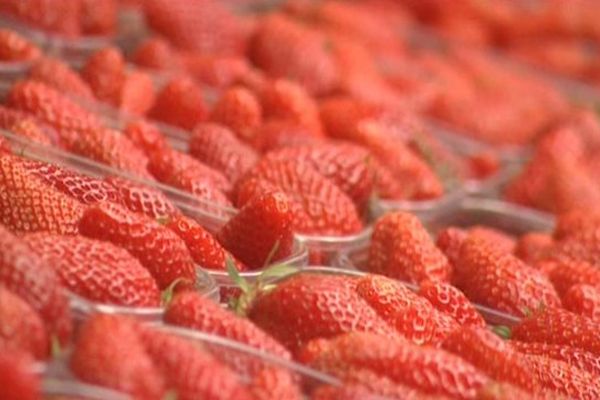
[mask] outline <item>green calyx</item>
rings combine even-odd
[[[497,325],[492,328],[492,332],[493,332],[500,337],[507,340],[511,338],[512,334],[512,330],[507,326],[501,325]]]

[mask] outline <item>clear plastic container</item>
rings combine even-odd
[[[28,72],[32,65],[32,62],[28,61],[14,62],[0,62],[0,82],[11,82],[19,79],[25,76]]]

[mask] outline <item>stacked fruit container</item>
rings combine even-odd
[[[513,2],[377,0],[269,1],[232,0],[0,0],[0,400],[58,399],[359,400],[387,399],[600,399],[600,122],[595,58],[586,53],[600,46],[600,32],[593,23],[600,10],[593,0],[579,0],[566,8],[560,1]]]

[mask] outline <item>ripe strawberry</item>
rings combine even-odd
[[[501,382],[507,382],[520,387],[530,392],[535,392],[538,388],[536,376],[530,372],[525,357],[511,348],[510,344],[484,327],[464,327],[449,334],[443,343],[442,348],[459,356],[484,372],[491,378]]]
[[[0,354],[0,398],[7,400],[36,400],[40,399],[41,393],[41,385],[39,377],[34,372],[34,363],[30,356],[23,352],[3,350]]]
[[[2,155],[4,153],[10,154],[12,152],[10,143],[9,142],[9,141],[2,136],[0,136],[0,155]]]
[[[155,152],[161,151],[164,149],[171,148],[165,137],[156,126],[141,119],[129,123],[124,129],[123,132],[130,140],[148,156]]]
[[[89,207],[81,219],[79,226],[81,234],[99,240],[109,241],[120,247],[124,248],[140,261],[143,266],[148,269],[158,284],[160,289],[164,289],[179,278],[185,279],[187,285],[195,284],[195,265],[184,243],[176,234],[145,215],[133,213],[122,207],[109,203],[101,203]]]
[[[176,294],[172,301],[167,307],[164,317],[166,323],[185,327],[217,335],[240,342],[266,352],[288,359],[290,358],[289,352],[278,342],[247,319],[238,316],[209,299],[197,293],[189,291]]]
[[[254,376],[252,381],[249,386],[250,391],[254,400],[284,399],[289,400],[302,400],[304,397],[300,388],[294,380],[294,376],[286,369],[274,367],[265,367]]]
[[[37,46],[18,33],[14,31],[6,29],[0,29],[0,61],[4,63],[7,62],[18,62],[35,60],[41,56],[41,51]]]
[[[586,317],[575,314],[560,308],[550,307],[535,313],[530,317],[524,319],[512,329],[512,338],[524,342],[536,342],[570,346],[590,352],[596,355],[600,355],[600,336],[599,323]]]
[[[544,258],[549,249],[554,245],[554,240],[550,234],[538,232],[531,232],[521,236],[518,240],[513,253],[528,264],[533,265]]]
[[[459,328],[458,324],[450,317],[438,311],[424,298],[419,296],[403,284],[391,279],[376,275],[368,275],[359,279],[356,286],[356,291],[379,315],[385,321],[391,326],[395,327],[405,338],[418,345],[427,344],[436,345],[452,331]]]
[[[190,253],[195,263],[205,269],[218,270],[226,270],[226,257],[232,257],[226,249],[219,243],[215,237],[194,220],[182,215],[172,217],[165,226],[173,231],[185,242]],[[235,260],[236,265],[238,270],[243,270],[247,268],[241,263]]]
[[[600,226],[600,211],[585,209],[587,210],[573,210],[569,212],[558,215],[554,232],[554,238],[558,240],[565,239],[580,232]]]
[[[464,240],[466,239],[468,235],[467,231],[461,228],[451,226],[441,230],[437,235],[436,241],[436,245],[445,255],[452,266],[456,264],[460,254],[460,249]]]
[[[77,154],[107,165],[133,174],[140,177],[150,179],[150,175],[147,169],[148,163],[148,159],[140,149],[124,135],[118,131],[106,128],[92,128],[80,132],[79,138],[73,142],[66,144],[67,149]]]
[[[375,333],[390,337],[399,336],[354,290],[355,283],[349,277],[304,273],[289,278],[277,285],[273,290],[258,297],[249,311],[249,317],[260,327],[269,333],[294,353],[312,339],[332,337],[342,333],[355,331]]]
[[[81,328],[70,359],[70,367],[74,374],[81,380],[121,391],[139,399],[157,400],[161,399],[165,391],[165,385],[159,369],[153,363],[152,359],[146,352],[143,341],[138,333],[138,327],[136,322],[125,317],[102,314],[96,314],[86,321]]]
[[[582,284],[571,286],[571,287],[562,297],[562,304],[564,308],[574,313],[585,316],[596,321],[600,321],[600,290],[593,286]]]
[[[23,137],[43,145],[60,145],[58,134],[53,128],[27,113],[14,109],[4,107],[0,105],[0,129],[8,130],[12,133]]]
[[[273,78],[284,78],[296,81],[307,89],[309,93],[316,95],[323,95],[332,91],[337,84],[338,72],[333,58],[328,49],[324,36],[317,31],[301,24],[284,15],[274,14],[262,18],[254,34],[251,46],[251,57],[253,62]]]
[[[592,264],[600,264],[600,227],[597,227],[580,231],[571,235],[567,238],[557,243],[547,254],[547,259],[558,261],[563,263],[568,262],[586,262]]]
[[[243,80],[245,76],[249,74],[250,68],[246,59],[239,56],[224,56],[213,54],[201,54],[194,52],[187,52],[182,54],[183,63],[188,73],[193,76],[196,80],[206,85],[218,88],[226,88],[238,83]]]
[[[32,252],[25,242],[10,233],[0,225],[0,285],[9,290],[29,304],[40,316],[45,323],[47,335],[56,335],[62,345],[67,343],[71,333],[71,317],[68,300],[51,266],[44,263],[42,259]]]
[[[82,0],[81,21],[81,25],[82,33],[89,35],[111,35],[115,33],[117,21],[118,2],[114,0]]]
[[[167,71],[172,72],[179,71],[183,68],[181,57],[171,45],[169,42],[159,37],[151,37],[144,40],[135,50],[130,59],[134,63],[139,66],[150,69],[162,71]]]
[[[64,234],[73,234],[77,232],[77,224],[85,209],[79,202],[49,186],[40,178],[26,168],[24,160],[10,155],[1,155],[0,160],[0,190],[3,194],[0,198],[0,223],[15,232],[26,232],[45,231]]]
[[[46,146],[53,146],[52,140],[51,140],[43,126],[28,117],[22,120],[11,126],[7,130],[12,133],[36,143]]]
[[[86,82],[67,64],[60,59],[49,57],[44,57],[34,63],[28,74],[29,78],[43,83],[57,90],[70,96],[85,100],[92,100],[94,97],[90,88]]]
[[[559,295],[563,296],[573,285],[583,284],[596,287],[600,287],[600,271],[597,266],[586,262],[567,261],[561,262],[549,262],[554,266],[549,273],[549,277]]]
[[[364,210],[367,205],[373,191],[373,179],[374,171],[370,168],[369,161],[370,155],[368,151],[361,147],[346,143],[335,144],[322,144],[311,146],[305,146],[276,150],[270,153],[270,157],[285,160],[293,160],[300,163],[307,163],[325,177],[331,180],[353,200],[358,210]]]
[[[349,334],[341,335],[329,340],[329,347],[315,358],[309,365],[325,371],[335,371],[340,369],[355,368],[367,369],[400,383],[417,389],[423,392],[438,395],[445,395],[455,398],[466,399],[473,398],[477,390],[490,380],[485,375],[467,362],[456,356],[445,351],[425,346],[419,346],[400,340],[392,340],[369,333],[354,332]]]
[[[256,129],[254,136],[251,143],[254,148],[261,153],[266,153],[272,150],[289,147],[293,147],[311,145],[316,145],[323,142],[324,138],[315,134],[313,131],[305,127],[286,120],[268,120]]]
[[[315,101],[307,92],[303,87],[292,81],[284,79],[278,79],[267,82],[260,93],[260,99],[265,119],[286,120],[307,128],[316,135],[321,135],[322,130],[318,107]]]
[[[126,306],[149,307],[157,307],[160,302],[160,293],[156,283],[148,271],[141,265],[139,261],[125,250],[110,243],[85,238],[81,236],[65,236],[42,233],[24,235],[25,242],[50,265],[54,267],[62,285],[73,293],[95,302]]]
[[[207,115],[206,107],[201,88],[189,78],[184,76],[179,76],[173,78],[162,88],[158,94],[154,105],[148,115],[153,118],[169,124],[189,130],[193,129],[197,124],[205,120]]]
[[[25,169],[40,178],[46,183],[61,192],[75,199],[84,204],[92,204],[105,201],[122,204],[122,200],[117,190],[107,182],[54,165],[33,161],[24,162]]]
[[[356,209],[350,198],[343,193],[337,186],[320,174],[316,170],[306,163],[299,163],[292,160],[283,160],[266,156],[238,183],[238,188],[251,179],[258,179],[266,181],[287,195],[295,211],[294,228],[297,232],[305,234],[336,235],[345,235],[359,232],[363,226]]]
[[[13,349],[25,352],[33,356],[38,359],[44,359],[48,354],[49,339],[43,322],[39,314],[25,301],[2,286],[0,286],[0,348],[4,351]]]
[[[107,47],[97,51],[88,58],[81,72],[82,77],[87,82],[96,98],[103,101],[118,107],[121,90],[125,77],[125,60],[123,55],[119,49],[114,47]]]
[[[254,135],[254,130],[261,124],[262,116],[262,110],[259,102],[255,95],[249,90],[241,87],[232,87],[224,92],[212,109],[210,116],[211,121],[224,125],[231,129],[241,139],[245,141],[250,141]]]
[[[540,271],[529,266],[511,254],[498,249],[493,244],[475,237],[468,237],[462,244],[459,257],[455,267],[455,280],[458,288],[462,290],[471,301],[491,307],[497,310],[519,315],[523,315],[542,306],[550,307],[559,305],[559,298],[547,277]]]
[[[231,370],[220,362],[198,343],[168,333],[155,330],[151,328],[141,327],[140,332],[141,339],[148,354],[151,358],[155,366],[161,373],[165,379],[165,386],[174,391],[178,399],[184,400],[205,399],[253,399],[239,377]]]
[[[518,351],[525,354],[543,356],[565,362],[572,366],[589,372],[595,375],[600,375],[600,359],[593,354],[589,352],[565,345],[515,341],[511,341],[512,346]]]
[[[514,399],[527,400],[559,400],[564,398],[547,391],[539,391],[533,394],[526,391],[516,386],[507,383],[495,382],[491,382],[478,390],[475,400],[510,400]]]
[[[596,376],[588,372],[574,367],[564,362],[556,360],[544,356],[530,355],[525,357],[527,357],[530,369],[537,377],[542,386],[546,389],[569,398],[586,399],[592,399],[599,398],[600,394],[600,386]]]
[[[80,32],[80,26],[81,4],[79,1],[74,2],[70,0],[4,0],[0,6],[0,10],[4,13],[35,28],[52,33],[70,37],[77,36]]]
[[[475,225],[467,229],[468,235],[474,237],[476,237],[482,240],[485,240],[492,244],[499,250],[510,253],[514,252],[516,244],[516,241],[514,237],[498,229],[486,226]]]
[[[450,284],[442,283],[438,283],[427,281],[421,281],[418,294],[426,299],[438,310],[449,315],[453,318],[462,326],[485,327],[485,322],[483,318],[464,294],[458,289]]]
[[[200,123],[194,129],[189,144],[190,154],[212,168],[221,171],[233,184],[251,168],[256,163],[258,158],[253,149],[240,141],[228,128],[216,124],[206,123]]]
[[[144,72],[133,70],[127,72],[120,91],[120,101],[116,105],[122,112],[141,116],[146,114],[152,109],[155,102],[156,96],[154,88],[154,84],[150,75]]]
[[[449,281],[452,271],[450,264],[444,255],[435,245],[418,218],[410,214],[401,212],[396,212],[387,215],[378,220],[375,225],[372,238],[367,268],[369,272],[377,273],[397,279],[418,283],[424,280],[430,280],[436,282],[445,282]]]
[[[221,244],[246,265],[254,269],[263,267],[267,264],[289,256],[292,252],[294,239],[293,222],[293,213],[286,196],[282,193],[266,193],[249,201],[217,234],[217,238]]]
[[[180,212],[161,191],[152,187],[137,183],[118,177],[105,177],[105,182],[115,187],[125,206],[131,211],[144,214],[151,218],[156,220],[175,216]]]

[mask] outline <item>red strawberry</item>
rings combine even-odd
[[[198,124],[194,129],[189,144],[190,150],[190,154],[212,168],[221,171],[233,184],[251,168],[256,162],[258,158],[254,150],[236,138],[232,131],[225,127],[215,124],[206,123],[204,124]]]
[[[544,356],[530,355],[525,357],[527,357],[529,364],[530,371],[537,375],[539,381],[545,389],[570,398],[583,399],[595,399],[600,397],[600,386],[596,376],[588,372],[574,367],[564,362],[556,360]]]
[[[1,153],[5,153],[9,154],[12,152],[10,143],[9,142],[9,141],[2,136],[0,136],[0,156],[1,154]]]
[[[240,317],[230,312],[211,300],[195,292],[177,293],[167,308],[164,317],[166,323],[182,326],[217,335],[240,342],[266,352],[288,359],[290,355],[284,347],[262,330],[247,319]]]
[[[140,332],[141,339],[148,354],[156,367],[164,377],[166,386],[176,394],[177,398],[182,400],[207,399],[253,399],[239,377],[231,370],[220,362],[198,343],[167,333],[144,327]]]
[[[401,212],[396,212],[387,215],[378,220],[375,225],[369,252],[368,271],[416,283],[426,280],[438,282],[448,282],[452,273],[450,264],[442,252],[437,248],[418,218],[410,214]]]
[[[185,242],[192,257],[195,263],[205,269],[218,270],[226,270],[226,257],[232,257],[226,249],[219,243],[215,237],[194,220],[182,215],[174,216],[174,217],[167,222],[166,227],[172,230]],[[244,270],[245,266],[236,260],[236,265],[238,270]]]
[[[41,393],[41,385],[39,377],[34,372],[34,361],[25,353],[5,350],[0,353],[0,398],[7,400],[36,400],[40,399]]]
[[[26,170],[41,178],[44,182],[84,204],[92,204],[105,201],[121,204],[122,200],[120,195],[116,188],[104,181],[94,178],[54,165],[33,161],[24,163]]]
[[[583,316],[578,315],[565,310],[553,307],[548,308],[535,313],[530,317],[524,319],[512,329],[512,338],[520,341],[529,342],[537,342],[570,346],[590,352],[596,355],[600,355],[600,323]]]
[[[580,232],[600,226],[600,211],[585,209],[587,210],[575,210],[565,213],[559,215],[556,222],[556,226],[554,232],[554,238],[558,240],[565,239]]]
[[[43,180],[27,169],[23,159],[8,155],[1,155],[0,160],[0,190],[3,194],[0,198],[0,222],[12,231],[22,232],[46,231],[64,234],[73,234],[77,232],[77,224],[85,208],[77,201],[70,197],[47,185]]]
[[[119,177],[107,177],[104,181],[116,188],[125,206],[131,211],[144,214],[154,219],[160,219],[177,215],[179,211],[161,191],[152,187],[139,183],[135,183]]]
[[[87,60],[81,72],[81,75],[91,88],[96,98],[102,101],[118,106],[120,98],[121,88],[125,79],[125,60],[120,50],[114,47],[106,47],[92,54]]]
[[[112,0],[83,0],[82,3],[81,28],[83,33],[89,35],[111,35],[115,32],[117,21],[118,1]]]
[[[469,237],[475,237],[487,241],[495,246],[499,250],[506,252],[512,253],[515,249],[516,243],[515,238],[508,234],[498,229],[493,228],[486,226],[475,225],[471,227],[467,230]]]
[[[575,367],[589,372],[595,375],[600,375],[600,359],[593,354],[589,352],[565,345],[528,342],[512,341],[512,346],[518,351],[525,354],[536,355],[547,357],[565,362]]]
[[[125,79],[122,85],[120,95],[120,100],[117,104],[118,108],[123,112],[135,115],[144,115],[150,111],[155,103],[156,95],[154,88],[154,84],[150,75],[144,72],[134,70],[126,73]]]
[[[53,266],[63,286],[73,293],[95,302],[126,306],[149,307],[157,307],[160,302],[160,293],[156,283],[148,271],[141,265],[139,261],[125,250],[108,242],[103,242],[85,238],[80,236],[65,236],[40,233],[25,235],[24,239],[32,249],[40,255],[48,264]]]
[[[15,62],[35,60],[41,56],[41,52],[39,48],[28,40],[15,31],[4,29],[0,29],[0,62]]]
[[[164,395],[165,385],[159,369],[153,363],[152,359],[146,352],[143,341],[138,333],[138,327],[134,321],[124,317],[101,314],[96,314],[85,322],[81,328],[70,359],[70,366],[75,375],[81,380],[125,392],[138,399],[159,400]]]
[[[527,400],[559,400],[564,398],[557,395],[555,396],[551,393],[547,391],[539,391],[534,394],[528,392],[516,386],[507,383],[491,382],[478,390],[475,400],[510,400],[514,399]]]
[[[541,306],[557,306],[559,302],[558,296],[547,277],[541,272],[529,266],[511,254],[498,249],[493,244],[475,237],[468,237],[462,244],[460,254],[455,267],[456,286],[463,291],[471,301],[491,307],[501,311],[522,315],[537,309]]]
[[[320,137],[307,128],[286,120],[269,120],[257,128],[251,143],[254,148],[261,153],[266,153],[272,150],[289,147],[293,147],[311,145],[317,145],[323,142],[324,138]]]
[[[586,262],[566,261],[562,262],[549,262],[553,267],[548,276],[559,294],[562,296],[574,285],[583,284],[596,287],[600,287],[600,271],[597,266]]]
[[[258,297],[249,311],[249,316],[255,323],[273,336],[293,352],[312,339],[332,337],[342,333],[355,331],[376,333],[395,338],[397,334],[354,290],[354,284],[351,278],[339,276],[304,273],[289,278],[277,285],[273,290]]]
[[[310,398],[312,400],[381,400],[382,396],[378,394],[375,394],[365,387],[357,384],[346,385],[342,386],[321,386],[315,390]],[[411,399],[411,397],[405,397],[406,393],[401,393],[403,397],[393,397],[394,395],[390,393],[385,393],[390,397],[384,397],[387,399]]]
[[[195,282],[195,265],[184,243],[176,234],[145,215],[133,213],[117,205],[109,203],[100,203],[87,209],[80,221],[79,227],[82,234],[91,238],[108,241],[127,250],[140,261],[143,266],[148,269],[157,282],[160,289],[166,288],[178,278],[184,278],[189,286]]]
[[[498,157],[494,152],[490,151],[485,151],[471,155],[468,159],[471,177],[481,180],[491,177],[499,171],[501,167],[501,162]]]
[[[151,37],[144,40],[135,50],[131,57],[131,61],[137,65],[146,68],[162,71],[179,71],[183,67],[181,57],[169,43],[169,42],[159,37]]]
[[[561,262],[586,262],[592,264],[600,264],[600,225],[593,228],[579,231],[560,241],[549,251],[546,258]]]
[[[270,76],[276,78],[286,78],[296,81],[303,86],[312,94],[320,95],[328,93],[335,88],[338,78],[338,72],[333,58],[328,49],[324,36],[316,30],[306,27],[284,15],[273,14],[265,17],[260,22],[252,40],[251,55],[253,62],[262,69]]]
[[[530,232],[520,237],[517,242],[514,252],[515,255],[527,263],[534,264],[544,258],[548,250],[553,246],[554,242],[552,236],[546,233],[536,232]]]
[[[241,87],[232,87],[223,93],[213,108],[210,115],[210,120],[228,127],[241,139],[246,141],[250,141],[254,135],[254,130],[261,124],[262,116],[262,110],[259,102],[255,95],[249,90]]]
[[[184,65],[188,73],[194,77],[198,81],[210,86],[220,88],[225,88],[240,82],[249,72],[250,66],[245,58],[237,56],[222,56],[214,54],[199,54],[195,52],[189,52],[182,55]]]
[[[484,327],[485,323],[484,319],[474,307],[473,305],[461,291],[452,285],[444,283],[426,281],[421,282],[418,294],[426,299],[438,310],[452,317],[462,326]]]
[[[29,78],[44,83],[65,94],[85,100],[91,100],[94,98],[91,90],[87,83],[67,64],[59,59],[48,57],[43,57],[34,64],[28,73]]]
[[[423,392],[438,395],[446,395],[453,398],[468,399],[473,398],[477,390],[488,382],[489,378],[467,362],[456,356],[445,351],[425,346],[419,346],[399,340],[394,340],[373,334],[356,332],[339,336],[330,340],[328,348],[316,357],[309,365],[325,371],[335,371],[340,369],[355,368],[367,369],[400,383],[417,389]]]
[[[254,376],[252,381],[249,386],[249,388],[254,400],[260,400],[283,399],[290,400],[302,400],[304,397],[298,385],[294,380],[294,376],[289,371],[282,368],[270,367],[265,367]]]
[[[359,232],[362,228],[362,223],[358,215],[356,208],[350,199],[334,184],[320,174],[308,164],[266,156],[238,183],[238,188],[251,179],[258,179],[266,181],[287,195],[295,210],[302,210],[302,212],[295,211],[294,229],[298,232],[305,234],[338,235],[345,235]]]
[[[459,328],[458,324],[450,317],[436,310],[427,300],[413,292],[403,284],[391,279],[376,275],[367,275],[357,281],[356,291],[389,325],[394,327],[406,338],[418,345],[427,344],[437,345],[442,340],[452,331]]]
[[[0,286],[0,348],[4,351],[12,349],[25,352],[33,356],[38,359],[44,359],[48,354],[48,350],[49,340],[44,323],[36,311],[25,301],[2,286]]]
[[[48,335],[56,335],[62,344],[67,344],[71,331],[71,317],[68,300],[52,267],[44,263],[42,259],[32,252],[25,242],[16,237],[0,226],[0,285],[6,288],[29,304],[34,310],[38,312],[45,324]]]
[[[293,214],[287,198],[284,193],[266,193],[251,200],[218,232],[217,238],[222,245],[245,264],[254,269],[263,267],[267,264],[289,256],[292,252],[292,248],[294,243]]]
[[[564,308],[577,314],[585,316],[596,321],[600,321],[600,290],[593,286],[582,284],[571,286],[571,287],[562,297],[562,303]]]
[[[189,78],[184,76],[172,78],[158,93],[154,107],[149,111],[149,116],[166,123],[190,130],[194,128],[197,124],[205,120],[207,114],[206,107],[201,88]]]
[[[38,144],[46,146],[53,146],[52,141],[48,135],[48,130],[36,121],[28,117],[22,120],[11,126],[9,126],[7,130],[11,133],[20,136]]]
[[[466,230],[451,226],[438,232],[436,241],[436,245],[445,255],[452,266],[456,264],[460,254],[460,249],[464,240],[467,238],[468,234]]]
[[[165,137],[156,126],[143,120],[137,120],[130,123],[124,128],[123,132],[136,146],[144,151],[147,156],[150,156],[153,152],[162,151],[163,149],[170,148],[170,146]]]
[[[0,10],[12,17],[34,27],[41,30],[66,36],[77,36],[80,32],[80,26],[81,4],[79,1],[65,0],[4,0],[0,6]]]
[[[511,348],[509,343],[484,327],[464,327],[449,334],[443,343],[442,348],[459,356],[484,372],[497,381],[510,383],[520,387],[530,392],[535,392],[538,388],[536,376],[529,371],[526,357]]]

